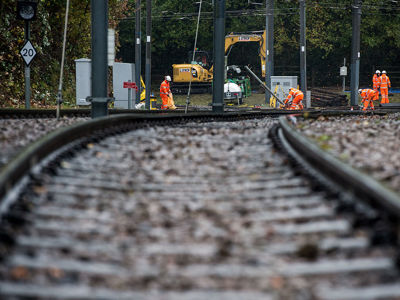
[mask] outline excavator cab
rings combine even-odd
[[[198,51],[198,49],[195,53],[194,61],[192,61],[193,57],[193,51],[189,51],[188,54],[188,61],[193,64],[197,64],[207,69],[209,69],[212,64],[210,60],[209,53],[206,51]]]

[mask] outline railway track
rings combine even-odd
[[[295,149],[301,149],[287,121],[281,120],[279,129],[277,119],[259,112],[218,115],[160,116],[113,116],[107,122],[96,120],[74,126],[71,130],[63,129],[46,138],[17,159],[24,169],[30,169],[36,161],[45,160],[21,181],[17,166],[10,166],[7,178],[0,177],[0,185],[7,194],[1,203],[1,234],[0,295],[6,299],[301,299],[396,299],[400,297],[399,273],[396,264],[398,245],[396,239],[396,202],[392,202],[391,213],[374,203],[372,198],[366,203],[357,203],[355,197],[364,189],[339,189],[340,182],[333,182],[318,171],[302,175],[307,162],[296,160]],[[62,146],[66,135],[75,141],[68,146]],[[382,197],[382,191],[376,191],[376,197]],[[367,189],[361,197],[372,193]],[[309,153],[314,159],[318,153]],[[115,129],[106,129],[112,124]],[[18,182],[17,188],[10,189]]]

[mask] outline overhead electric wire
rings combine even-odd
[[[386,2],[381,1],[373,4],[362,4],[363,14],[370,15],[393,15],[400,11],[400,1],[395,3],[390,0]],[[320,7],[326,10],[330,9],[333,10],[351,10],[353,4],[340,3],[329,1],[325,2],[313,1],[307,2],[307,10]],[[196,17],[197,19],[197,12],[175,12],[165,11],[169,13],[161,13],[153,15],[153,19],[172,20],[192,20]],[[265,9],[245,9],[243,10],[226,10],[226,18],[267,16]],[[299,7],[282,7],[280,8],[274,7],[274,15],[281,16],[286,16],[297,15],[299,11]],[[203,20],[213,20],[213,11],[204,11],[200,13]],[[386,14],[378,10],[389,10],[394,12]],[[132,17],[128,17],[122,20],[134,19]]]
[[[58,120],[60,116],[60,108],[62,101],[62,94],[63,74],[64,68],[65,52],[66,44],[67,28],[68,24],[69,6],[70,1],[68,0],[66,2],[66,9],[65,18],[64,29],[63,42],[62,55],[60,72],[59,85],[57,96],[57,107],[56,116]]]
[[[201,14],[202,0],[200,0],[199,10],[198,13],[198,17],[197,22],[195,39],[193,51],[193,55],[190,68],[190,80],[189,84],[187,97],[186,102],[185,111],[185,115],[187,112],[190,101],[190,96],[192,81],[193,77],[192,70],[192,62],[194,61],[196,48],[197,46],[197,42],[199,26],[200,18]]]

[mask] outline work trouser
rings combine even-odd
[[[375,91],[375,95],[373,99],[374,100],[379,100],[379,89],[376,87],[374,87],[373,90]]]
[[[168,95],[161,94],[162,104],[161,109],[165,110],[166,109],[176,109],[174,102],[170,96]]]
[[[161,94],[162,104],[161,109],[163,110],[168,109],[169,105],[169,99],[168,95]]]
[[[304,95],[302,94],[297,96],[293,99],[293,100],[290,107],[289,108],[290,110],[294,110],[303,109],[302,101],[304,97]]]
[[[364,99],[363,101],[362,99],[363,107],[363,111],[367,110],[369,106],[372,109],[370,110],[374,110],[374,107],[373,100]],[[376,92],[375,95],[377,94]]]
[[[389,103],[388,92],[388,88],[381,88],[381,104]]]

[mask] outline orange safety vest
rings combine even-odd
[[[382,74],[380,78],[380,82],[379,82],[381,90],[382,89],[388,89],[386,88],[391,87],[391,83],[389,78],[386,74]]]
[[[374,74],[373,78],[372,82],[373,80],[373,89],[376,90],[380,87],[380,78],[381,77],[377,76],[377,74]]]
[[[302,93],[300,90],[292,88],[289,93],[289,94],[284,103],[285,103],[286,105],[292,96],[292,101],[298,96],[303,95],[303,91]]]
[[[363,89],[361,92],[362,101],[369,100],[373,100],[374,96],[375,98],[375,94],[376,92],[374,90],[370,89]]]
[[[160,94],[162,98],[164,94],[165,95],[168,96],[171,91],[170,90],[170,86],[168,81],[166,80],[165,80],[161,83],[160,90]]]

